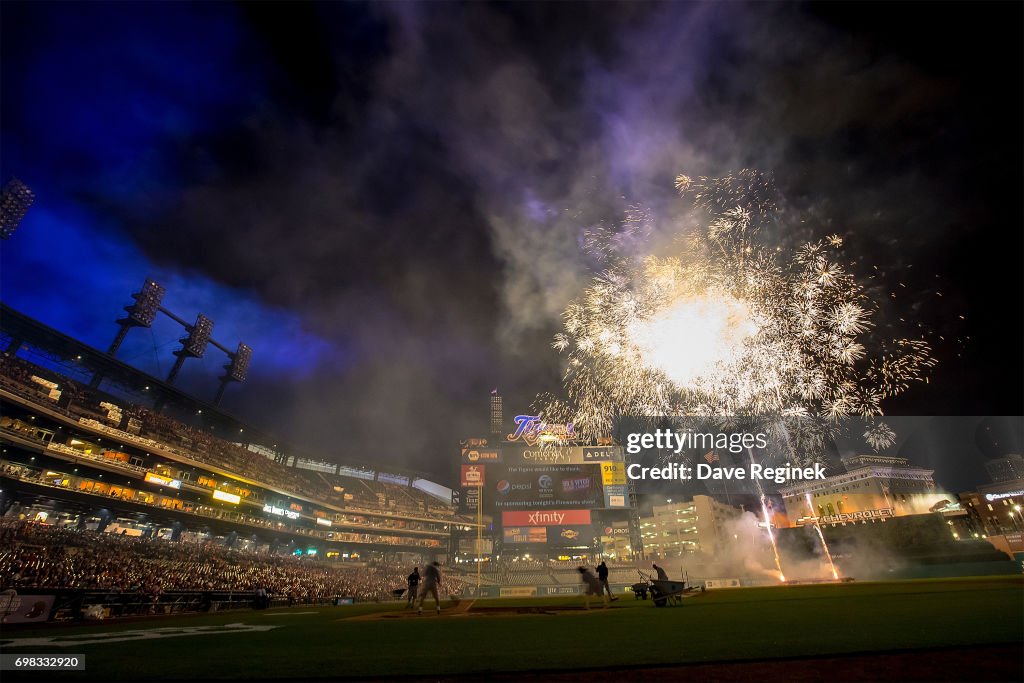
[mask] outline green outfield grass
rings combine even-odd
[[[56,627],[3,630],[0,640],[56,636],[68,640],[78,635],[173,627],[216,626],[235,623],[278,626],[271,631],[188,636],[128,642],[66,646],[0,646],[2,653],[85,653],[88,671],[61,675],[25,674],[24,679],[44,680],[273,679],[357,678],[647,666],[800,657],[913,649],[1020,643],[1024,632],[1024,581],[1019,577],[838,584],[723,590],[688,599],[679,607],[659,608],[626,595],[609,609],[509,616],[391,616],[405,611],[400,604],[335,607],[295,606],[291,610],[245,611],[134,622],[104,622],[86,627]],[[581,597],[481,600],[478,607],[580,606]]]

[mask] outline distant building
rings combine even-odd
[[[720,503],[709,496],[697,495],[692,500],[655,505],[651,516],[639,518],[644,552],[648,557],[675,557],[694,552],[701,552],[713,555],[723,546],[727,531],[725,525],[741,515],[741,509]]]
[[[987,472],[992,482],[997,483],[1024,479],[1024,458],[1019,454],[1011,454],[1006,457],[987,462],[985,466]]]
[[[1024,533],[1024,519],[1020,516],[1024,508],[1024,477],[1014,480],[995,483],[978,487],[977,491],[961,493],[958,497],[964,510],[969,514],[977,531],[988,536],[996,535]]]
[[[503,400],[496,387],[490,394],[490,435],[504,437],[504,432],[503,405]]]
[[[822,523],[845,523],[932,512],[937,506],[954,501],[955,497],[938,490],[933,480],[933,470],[911,466],[906,458],[877,455],[858,455],[842,459],[846,472],[825,479],[802,481],[780,489],[790,524],[801,525],[803,521],[815,518]]]

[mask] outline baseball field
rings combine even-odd
[[[0,653],[49,656],[84,655],[84,672],[3,672],[4,680],[430,680],[521,680],[527,672],[543,680],[1018,680],[1024,679],[1024,578],[991,578],[787,586],[709,591],[663,608],[625,595],[605,609],[596,601],[585,611],[582,597],[535,598],[444,602],[441,615],[428,608],[421,617],[397,603],[282,608],[26,628],[0,630]]]

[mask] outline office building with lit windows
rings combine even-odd
[[[644,555],[648,557],[678,557],[688,553],[701,552],[713,556],[723,545],[726,532],[725,525],[741,515],[740,509],[717,501],[709,496],[697,495],[690,501],[667,502],[653,507],[651,516],[641,517],[640,524]]]

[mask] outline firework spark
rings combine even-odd
[[[814,513],[813,504],[811,498],[811,493],[806,493],[805,497],[811,517],[813,518],[813,523],[816,530],[824,551],[829,562],[832,576],[834,580],[839,580],[839,574],[821,528],[818,517]]]
[[[540,399],[538,408],[551,420],[572,422],[583,437],[592,438],[611,434],[615,420],[624,416],[692,415],[754,418],[766,425],[796,417],[830,425],[852,415],[867,419],[882,415],[882,402],[924,379],[934,361],[923,339],[882,339],[873,322],[878,308],[842,263],[837,252],[844,242],[838,235],[803,243],[789,253],[761,237],[768,227],[784,226],[784,210],[770,177],[746,170],[721,179],[678,177],[675,185],[701,217],[698,228],[679,235],[668,252],[642,254],[636,250],[653,231],[654,218],[640,209],[633,209],[622,234],[606,229],[587,233],[587,247],[605,266],[564,313],[564,328],[552,345],[567,358],[564,380],[569,402]],[[816,459],[809,449],[820,446],[822,434],[793,433],[792,425],[785,427],[790,460]],[[871,446],[887,444],[884,426],[871,427]]]

